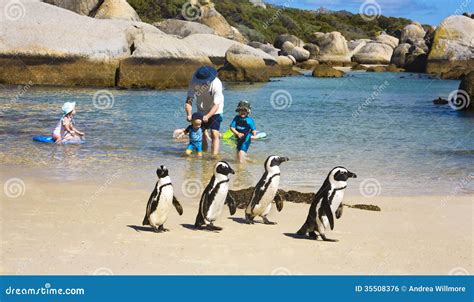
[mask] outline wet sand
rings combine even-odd
[[[309,205],[286,202],[282,212],[273,211],[269,218],[279,224],[271,226],[261,224],[247,225],[242,223],[243,210],[239,209],[232,219],[226,210],[216,224],[225,228],[220,233],[192,230],[199,199],[190,200],[179,196],[184,209],[183,217],[173,211],[165,226],[171,230],[167,233],[156,234],[140,227],[150,191],[130,190],[109,186],[74,184],[54,184],[39,180],[25,180],[25,194],[14,199],[1,194],[1,254],[0,273],[5,274],[143,274],[188,274],[192,275],[209,274],[293,274],[458,274],[473,273],[473,195],[456,196],[376,197],[369,199],[359,196],[346,195],[345,202],[349,204],[374,204],[380,206],[381,212],[369,211],[345,207],[342,218],[336,221],[334,231],[327,233],[328,237],[338,239],[336,243],[293,238],[290,233],[297,231],[306,217]]]

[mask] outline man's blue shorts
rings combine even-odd
[[[247,152],[250,146],[251,142],[251,133],[248,133],[245,137],[239,140],[237,144],[237,148],[240,152],[241,151]]]
[[[220,131],[220,126],[223,119],[221,114],[216,114],[214,115],[208,119],[208,122],[202,124],[202,128],[204,129],[208,129]]]
[[[201,153],[203,151],[202,146],[202,142],[192,142],[194,143],[189,143],[187,147],[187,150],[194,151]]]

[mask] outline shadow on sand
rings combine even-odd
[[[245,218],[237,217],[230,217],[227,219],[233,220],[233,221],[241,224],[245,224],[250,225],[246,222]],[[262,224],[263,223],[259,221],[255,221],[254,219],[254,223],[258,224]]]
[[[150,226],[142,226],[132,225],[128,225],[126,226],[133,229],[137,232],[142,232],[140,231],[149,232],[154,232],[154,229]]]
[[[205,231],[209,232],[218,233],[221,231],[219,230],[215,230],[205,227],[197,228],[192,224],[181,224],[181,226],[187,229],[194,231]]]

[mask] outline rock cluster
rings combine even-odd
[[[296,36],[289,34],[278,35],[273,44],[248,41],[239,31],[230,25],[209,0],[189,0],[190,5],[199,8],[197,17],[165,20],[152,25],[141,22],[139,16],[126,0],[37,0],[21,2],[26,11],[35,13],[19,19],[0,18],[0,83],[15,84],[33,83],[47,85],[164,88],[185,86],[198,66],[205,64],[220,68],[220,78],[229,81],[267,81],[270,77],[294,74],[299,69],[312,70],[312,75],[319,77],[339,77],[345,74],[332,66],[350,67],[354,70],[397,72],[406,70],[412,72],[425,72],[445,78],[464,79],[464,88],[471,93],[468,74],[474,70],[474,21],[471,14],[457,15],[446,18],[436,29],[430,26],[423,26],[415,22],[401,29],[399,39],[382,32],[373,39],[361,39],[348,42],[340,32],[313,32],[306,42]],[[254,1],[257,10],[265,8],[261,1]],[[7,2],[3,1],[0,5],[0,11],[5,11]]]

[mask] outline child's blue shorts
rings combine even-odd
[[[250,132],[247,136],[239,140],[237,144],[237,148],[240,152],[241,151],[247,152],[250,146],[251,142],[251,135]]]
[[[202,152],[202,142],[190,142],[187,147],[187,150],[199,152]]]

